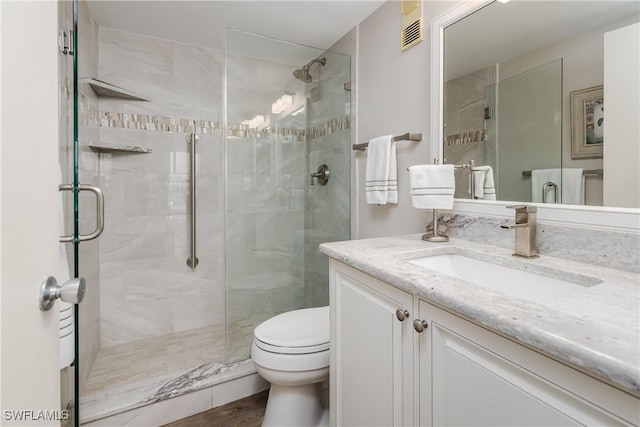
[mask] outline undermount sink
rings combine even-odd
[[[471,284],[483,287],[521,299],[539,303],[544,303],[568,295],[581,292],[592,286],[601,282],[597,279],[585,276],[584,283],[576,283],[543,275],[482,260],[456,253],[445,253],[406,260],[407,262],[433,270],[465,281]]]

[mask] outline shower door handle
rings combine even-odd
[[[95,239],[101,235],[104,229],[104,219],[105,215],[104,210],[104,194],[100,188],[92,185],[83,184],[79,184],[77,192],[84,191],[90,191],[96,195],[97,224],[95,229],[92,233],[84,235],[78,235],[77,241],[81,242]],[[74,184],[63,184],[59,186],[59,191],[74,191]],[[74,236],[61,236],[59,241],[65,243],[74,241]]]
[[[196,255],[196,142],[198,141],[198,137],[195,133],[187,136],[186,142],[191,145],[190,154],[190,184],[191,230],[191,254],[186,263],[193,271],[199,263],[199,261]]]

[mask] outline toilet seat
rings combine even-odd
[[[311,354],[329,350],[329,306],[321,307],[296,310],[280,314],[260,324],[254,331],[254,344],[261,349],[268,352],[280,354]]]
[[[257,344],[257,340],[254,340],[251,351],[251,357],[254,363],[259,366],[267,369],[285,372],[293,372],[310,371],[328,368],[330,361],[330,352],[328,349],[320,352],[301,354],[292,354],[276,353],[263,350]]]
[[[327,350],[329,349],[329,342],[313,346],[303,347],[284,347],[272,345],[259,340],[260,339],[255,338],[254,341],[257,347],[268,352],[280,354],[290,354],[290,355],[315,353]]]

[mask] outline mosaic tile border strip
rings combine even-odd
[[[223,135],[222,123],[215,121],[178,118],[145,114],[123,113],[118,113],[106,111],[100,111],[97,115],[97,124],[101,127],[117,129],[131,129],[166,132],[195,133],[213,135]],[[341,116],[322,123],[309,129],[281,128],[268,128],[261,130],[252,129],[247,125],[234,123],[229,125],[227,131],[227,136],[251,138],[262,138],[266,139],[274,137],[291,141],[303,142],[327,136],[340,131],[349,130],[351,126],[350,116]]]
[[[117,113],[105,111],[99,111],[99,123],[101,127],[121,129],[134,129],[152,131],[171,132],[192,133],[218,135],[222,135],[222,126],[220,122],[205,120],[198,120],[145,114],[123,113]]]
[[[489,132],[485,129],[479,129],[481,130],[469,131],[445,136],[445,144],[448,146],[455,145],[459,145],[486,141]]]
[[[346,130],[350,130],[351,126],[351,121],[349,116],[340,116],[342,117],[335,118],[307,130],[308,134],[308,139],[312,140],[333,134],[334,133]]]
[[[249,128],[248,125],[238,124],[229,124],[227,131],[227,135],[229,136],[245,138],[252,138],[267,139],[275,137],[289,141],[301,142],[305,142],[307,137],[307,132],[305,129],[283,128],[270,128],[259,130]]]

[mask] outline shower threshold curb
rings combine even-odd
[[[210,387],[248,376],[256,372],[251,358],[240,362],[226,363],[210,363],[188,370],[134,383],[81,397],[80,402],[80,417],[81,425],[122,413],[145,406],[150,405]]]

